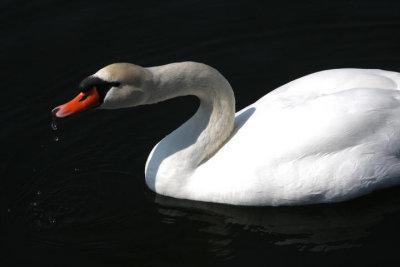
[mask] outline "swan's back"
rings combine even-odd
[[[305,204],[346,200],[369,192],[375,189],[389,186],[398,183],[396,179],[400,171],[400,95],[397,89],[400,82],[400,73],[378,70],[348,69],[338,69],[319,72],[301,78],[282,86],[236,114],[234,135],[213,157],[198,168],[187,183],[186,190],[191,194],[192,199],[246,205],[276,205]]]
[[[376,69],[352,69],[336,69],[320,71],[300,78],[286,84],[278,88],[269,94],[278,94],[282,97],[295,98],[293,99],[314,98],[323,95],[336,93],[354,88],[368,88],[391,89],[397,89],[400,82],[400,73]]]

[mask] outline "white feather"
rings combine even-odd
[[[144,104],[158,102],[173,97],[190,94],[200,97],[200,107],[193,117],[158,143],[149,156],[146,166],[146,183],[154,192],[177,198],[241,205],[299,205],[343,201],[363,195],[375,190],[400,183],[400,96],[398,88],[400,81],[400,73],[378,70],[356,69],[340,69],[323,71],[306,76],[284,85],[266,95],[255,103],[235,114],[235,105],[232,89],[224,77],[211,67],[199,63],[185,62],[144,69],[150,72],[142,86]]]

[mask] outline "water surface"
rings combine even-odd
[[[389,189],[347,203],[304,207],[262,208],[237,207],[170,199],[153,194],[145,187],[143,170],[147,156],[155,144],[194,113],[199,103],[192,97],[179,98],[156,105],[116,111],[92,111],[59,121],[56,128],[51,126],[50,109],[76,96],[79,81],[103,66],[115,62],[130,62],[144,66],[152,66],[187,60],[204,62],[220,70],[230,82],[235,92],[238,110],[245,107],[278,86],[303,75],[325,69],[344,67],[376,68],[400,71],[400,3],[396,1],[300,1],[261,2],[251,1],[111,1],[38,1],[1,1],[0,6],[0,53],[3,67],[0,76],[2,99],[0,118],[2,147],[0,171],[1,183],[1,229],[3,238],[0,261],[12,266],[22,265],[61,266],[223,266],[307,265],[344,266],[357,263],[362,265],[398,262],[400,209],[400,188]]]

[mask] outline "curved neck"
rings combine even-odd
[[[227,80],[216,70],[204,64],[187,62],[183,63],[176,63],[147,69],[153,74],[151,90],[146,103],[154,103],[180,96],[191,95],[197,96],[200,100],[200,106],[194,116],[162,140],[152,151],[146,163],[146,183],[154,190],[160,193],[164,191],[163,186],[167,187],[168,178],[174,179],[176,184],[183,186],[183,181],[177,182],[177,179],[187,177],[201,164],[217,152],[231,135],[233,129],[235,113],[235,103],[233,91]]]

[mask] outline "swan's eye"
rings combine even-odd
[[[92,88],[96,88],[98,93],[100,97],[100,102],[102,102],[103,101],[105,96],[109,90],[113,87],[118,87],[120,86],[120,82],[112,81],[106,81],[98,77],[93,76],[89,76],[80,82],[79,87],[81,92],[87,92],[91,90]],[[82,96],[82,98],[78,101],[82,102],[88,97],[86,96]]]
[[[101,82],[103,83],[99,83],[94,86],[97,87],[100,91],[104,91],[105,92],[109,90],[113,87],[117,87],[121,84],[118,82]]]
[[[114,82],[110,83],[111,85],[111,87],[119,87],[120,85],[120,83],[118,82]]]

